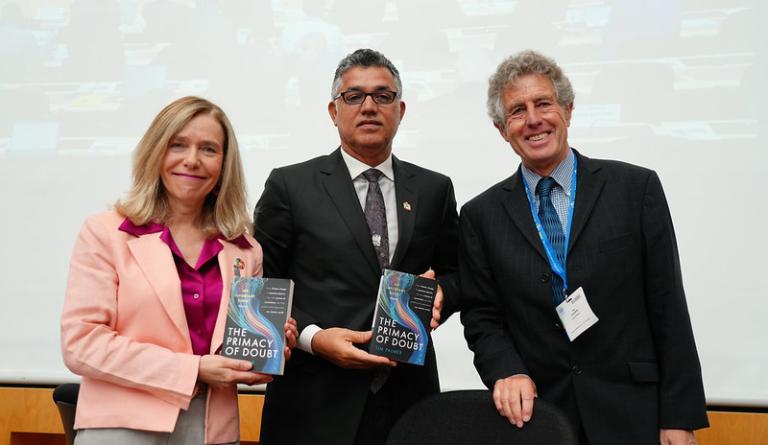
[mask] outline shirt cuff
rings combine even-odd
[[[318,326],[313,324],[305,327],[300,334],[297,343],[297,347],[301,350],[314,355],[312,348],[312,340],[315,334],[321,330],[323,330]]]

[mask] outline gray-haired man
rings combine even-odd
[[[672,222],[659,178],[653,171],[620,162],[590,159],[570,147],[566,138],[575,99],[570,83],[554,61],[528,50],[506,59],[491,78],[487,103],[494,125],[523,161],[517,172],[467,203],[462,209],[460,259],[462,320],[478,373],[492,392],[499,413],[521,428],[535,413],[535,396],[553,402],[563,409],[579,432],[582,445],[616,444],[631,445],[696,443],[691,430],[707,426],[701,371],[688,315]]]

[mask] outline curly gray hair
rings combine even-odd
[[[554,60],[544,56],[532,50],[525,50],[507,58],[498,66],[496,71],[489,79],[487,106],[488,114],[495,125],[503,125],[505,120],[505,114],[501,96],[505,88],[520,77],[529,74],[538,74],[546,76],[551,80],[554,86],[557,100],[560,105],[565,107],[573,103],[575,96],[571,83]]]

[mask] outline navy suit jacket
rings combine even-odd
[[[666,200],[659,179],[653,171],[620,162],[588,159],[578,154],[577,191],[567,258],[569,293],[583,286],[589,303],[599,321],[571,343],[566,336],[554,309],[551,291],[552,273],[533,220],[519,171],[467,203],[462,209],[460,228],[461,317],[478,372],[489,389],[498,380],[515,374],[528,374],[537,386],[539,396],[562,407],[576,426],[581,425],[591,444],[657,444],[659,428],[695,429],[708,425],[700,366],[686,304],[674,232]]]

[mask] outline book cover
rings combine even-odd
[[[433,303],[437,292],[437,281],[408,273],[385,269],[381,279],[372,326],[373,334],[369,349],[369,353],[386,357],[396,361],[419,365],[424,364],[428,346]]]
[[[253,365],[252,371],[282,376],[284,367],[284,357],[285,335],[283,326],[290,315],[293,295],[293,280],[285,279],[235,276],[232,283],[227,320],[221,352],[223,356],[251,361]]]

